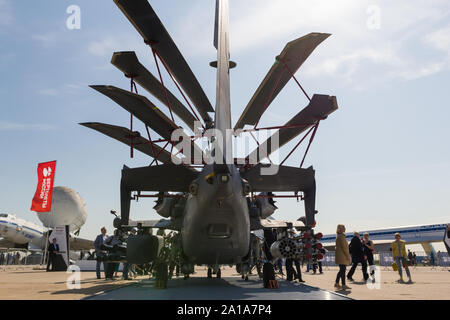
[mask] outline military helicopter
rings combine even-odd
[[[230,97],[230,70],[237,65],[230,60],[229,35],[229,11],[228,0],[217,0],[214,45],[217,50],[217,60],[209,64],[217,70],[217,87],[216,104],[214,109],[192,71],[157,15],[147,0],[113,0],[139,33],[152,52],[158,72],[159,79],[142,65],[134,52],[115,52],[111,62],[131,81],[131,92],[112,86],[90,86],[131,113],[130,129],[102,123],[81,123],[86,127],[93,129],[130,146],[132,156],[134,148],[153,158],[151,166],[139,168],[123,167],[121,183],[121,205],[120,218],[116,218],[114,226],[125,233],[133,227],[139,228],[138,234],[126,237],[126,250],[122,250],[121,260],[136,264],[150,262],[157,256],[158,240],[152,234],[152,229],[178,230],[183,254],[194,264],[210,266],[208,277],[213,273],[220,277],[220,266],[247,263],[252,251],[251,231],[267,228],[285,230],[293,227],[302,232],[300,241],[294,242],[282,237],[273,244],[273,252],[282,257],[294,256],[299,259],[313,259],[317,257],[316,243],[320,240],[314,235],[316,186],[314,169],[284,166],[284,160],[279,166],[262,162],[271,154],[303,133],[307,133],[297,146],[309,136],[312,143],[320,122],[338,109],[336,97],[317,94],[309,98],[310,103],[283,126],[268,128],[258,128],[259,121],[272,102],[293,77],[296,82],[295,74],[317,46],[331,35],[326,33],[311,33],[287,44],[258,88],[236,124],[232,127]],[[275,205],[276,193],[293,192],[292,197],[305,201],[305,216],[300,221],[286,222],[267,219],[278,209]],[[233,155],[233,136],[260,130],[279,130],[244,159],[236,159]],[[164,219],[159,220],[137,221],[130,220],[130,201],[147,197],[157,198],[155,209]],[[136,82],[169,109],[169,117],[147,98],[137,93]],[[186,103],[181,102],[165,85],[161,71],[163,66]],[[133,117],[142,121],[146,127],[148,139],[133,130]],[[200,149],[194,140],[206,137],[210,146],[208,153]],[[195,135],[190,136],[175,122],[173,114],[177,115]],[[159,140],[152,140],[149,127],[160,136]],[[214,119],[208,114],[214,112]],[[250,130],[244,126],[254,126]]]

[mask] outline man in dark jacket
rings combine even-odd
[[[364,254],[364,248],[360,238],[360,234],[357,232],[355,232],[350,244],[349,248],[352,259],[352,266],[348,274],[347,275],[347,279],[351,281],[354,281],[352,277],[359,263],[363,264],[362,265],[362,269],[363,275],[365,282],[369,277],[369,276],[367,272],[367,263],[366,259],[367,259]]]
[[[56,242],[56,238],[55,237],[52,241],[52,244],[49,245],[48,250],[48,261],[46,270],[47,272],[50,271],[50,265],[52,265],[52,272],[54,269],[54,260],[56,256],[59,252],[59,246]]]
[[[102,261],[101,260],[104,255],[105,255],[105,251],[102,250],[102,246],[108,237],[106,233],[108,232],[104,226],[101,230],[101,234],[97,236],[94,242],[94,246],[97,258],[96,269],[97,280],[101,278],[100,271]],[[105,279],[108,272],[107,268],[108,264],[107,263],[103,263],[103,264],[105,276]]]

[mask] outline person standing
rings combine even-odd
[[[346,265],[350,264],[351,260],[348,243],[347,243],[345,235],[345,230],[346,232],[345,226],[341,224],[337,226],[336,248],[335,246],[335,264],[339,266],[339,271],[336,278],[335,285],[333,285],[337,288],[341,288],[345,290],[352,289],[347,286],[345,281]],[[342,287],[338,284],[341,279]]]
[[[127,262],[126,261],[123,265],[123,269],[122,276],[124,280],[131,280],[129,276],[129,274],[134,272],[135,275],[135,272],[132,265]],[[134,236],[137,234],[137,230],[136,228],[132,228],[132,229],[130,232],[130,236]]]
[[[406,248],[405,243],[401,238],[400,234],[396,232],[395,237],[396,240],[392,243],[392,252],[394,260],[395,261],[397,265],[400,278],[397,282],[404,282],[403,277],[402,270],[402,266],[404,267],[406,272],[409,279],[409,283],[413,282],[412,281],[410,271],[407,264]]]
[[[318,265],[319,272],[321,274],[323,274],[323,263],[322,265],[325,256],[328,251],[324,248],[321,248],[319,251],[321,255],[322,253],[322,259],[318,259],[317,264],[317,266],[315,263],[313,266],[313,274],[316,274],[317,267]]]
[[[135,266],[134,264],[130,264],[129,267],[129,275],[130,273],[132,278],[136,278],[137,274],[136,273]],[[131,235],[136,236],[137,232],[137,228],[132,228],[131,233]],[[177,275],[178,277],[178,272]]]
[[[299,283],[301,283],[305,282],[302,278],[302,277],[299,259],[287,258],[285,263],[286,267],[287,281],[291,281],[297,279]],[[295,229],[291,229],[288,231],[291,238],[295,237]],[[295,266],[296,271],[295,269],[294,271],[293,263]]]
[[[101,229],[101,234],[97,236],[94,242],[94,246],[97,258],[96,269],[96,271],[97,279],[101,279],[100,270],[102,261],[101,260],[104,256],[106,251],[102,250],[102,246],[105,242],[108,237],[107,235],[107,231],[105,227],[102,228]],[[108,272],[107,267],[107,263],[103,262],[104,271],[105,277],[106,279]]]
[[[352,278],[355,271],[359,263],[363,264],[362,265],[362,271],[364,280],[366,281],[369,277],[367,273],[367,263],[366,258],[364,255],[364,250],[362,242],[360,238],[360,234],[358,232],[354,232],[354,236],[351,241],[349,248],[352,259],[352,266],[347,276],[347,280],[354,281],[354,279]]]
[[[52,238],[52,243],[48,248],[48,252],[49,256],[48,257],[48,261],[46,270],[47,272],[50,271],[50,264],[52,267],[52,272],[54,268],[54,260],[56,256],[59,252],[59,246],[56,242],[56,238],[54,238],[53,240]]]
[[[417,257],[415,252],[413,252],[413,265],[416,266],[417,264]]]
[[[364,256],[367,258],[367,262],[369,266],[370,270],[370,275],[373,277],[375,273],[375,267],[374,258],[373,254],[375,250],[373,242],[369,237],[369,232],[368,234],[367,232],[363,234],[363,242]]]
[[[108,279],[113,280],[116,276],[117,278],[117,272],[118,274],[120,264],[115,262],[108,262],[106,267],[109,270],[106,274],[106,279]],[[104,243],[106,245],[114,247],[115,246],[119,243],[120,243],[119,235],[119,231],[115,230],[114,234],[106,239]]]
[[[408,249],[408,259],[410,262],[412,266],[413,264],[413,256],[412,252]]]
[[[430,262],[431,266],[435,266],[435,255],[433,251],[431,251],[430,256]]]

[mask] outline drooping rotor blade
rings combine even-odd
[[[158,160],[165,163],[170,162],[171,158],[171,153],[163,149],[154,143],[152,148],[150,141],[144,138],[137,132],[133,132],[128,129],[123,127],[100,123],[81,123],[80,125],[84,126],[88,128],[92,129],[104,134],[129,146],[133,145],[134,148],[149,156]]]
[[[123,108],[131,113],[166,140],[171,140],[173,131],[181,129],[152,103],[147,98],[113,86],[90,86],[94,89],[108,97],[114,101]],[[190,139],[185,133],[180,131],[180,137],[189,142],[191,147],[190,151],[183,149],[182,153],[188,156],[191,160],[194,154],[194,158],[201,158],[202,152],[200,148],[193,142]]]
[[[330,36],[330,34],[322,33],[310,33],[310,34],[288,43],[281,53],[276,59],[277,60],[268,73],[258,88],[235,126],[235,129],[241,129],[246,125],[256,125],[269,105],[270,105],[292,77],[312,53],[318,45]],[[289,70],[284,69],[286,65]]]
[[[94,89],[108,97],[135,116],[151,128],[162,137],[165,139],[170,139],[173,131],[180,128],[170,119],[145,97],[130,92],[113,86],[90,86]]]
[[[253,192],[287,192],[291,191],[304,193],[306,226],[311,226],[315,221],[314,217],[317,212],[315,209],[316,191],[315,172],[312,167],[305,169],[292,167],[268,165],[264,164],[260,164],[241,174],[242,176],[249,183]],[[263,172],[262,169],[269,169],[271,174]]]
[[[132,77],[136,82],[150,93],[166,106],[169,107],[165,94],[164,89],[160,81],[149,72],[139,61],[135,53],[136,52],[115,52],[112,58],[111,63],[120,70],[128,77]],[[170,106],[173,112],[194,132],[194,123],[196,120],[190,111],[166,88],[166,90]]]
[[[147,43],[151,43],[167,66],[171,73],[189,97],[198,110],[205,123],[213,122],[207,112],[214,112],[210,102],[192,71],[157,15],[147,0],[113,0],[141,35]]]
[[[189,192],[189,186],[198,176],[199,172],[183,166],[179,166],[171,164],[166,164],[164,165],[131,169],[124,169],[122,172],[122,186],[124,186],[131,191],[144,191],[167,192]]]
[[[272,153],[286,144],[306,130],[316,124],[318,120],[326,119],[329,115],[338,109],[337,100],[335,96],[321,95],[314,95],[309,105],[292,118],[289,122],[285,124],[285,128],[281,128],[278,133],[277,133],[263,143],[247,157],[247,160],[258,163],[263,160]],[[273,138],[278,134],[279,136],[279,146],[272,145]],[[262,156],[260,150],[264,150]]]
[[[122,225],[129,225],[129,220],[131,193],[134,191],[178,192],[189,192],[189,186],[198,176],[199,172],[190,169],[183,166],[179,166],[171,164],[157,166],[131,169],[126,167],[122,170],[121,189],[121,220]]]
[[[266,164],[258,164],[258,165],[241,174],[243,179],[247,180],[251,187],[252,192],[298,192],[307,190],[315,186],[315,171],[311,168],[306,169],[284,166],[277,166],[273,165],[272,167],[275,174],[266,174],[261,170],[270,168],[271,166]]]

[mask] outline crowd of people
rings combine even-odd
[[[285,259],[279,258],[275,259],[274,266],[276,270],[281,276],[285,275],[283,271],[283,259],[286,270],[286,281],[298,281],[300,284],[305,282],[302,277],[302,273],[301,269],[303,266],[298,259],[289,258]],[[306,272],[308,273],[312,271],[313,274],[316,274],[318,269],[319,274],[323,274],[323,261],[325,256],[328,251],[324,247],[319,250],[323,257],[313,263],[306,263]],[[288,238],[298,238],[295,229],[288,229]],[[273,241],[269,241],[270,244],[275,241],[276,237],[276,230],[272,230],[273,235]],[[265,231],[265,240],[267,243],[267,238],[268,234]],[[268,254],[270,250],[266,250],[266,254]],[[269,260],[274,259],[269,256]]]
[[[2,252],[0,254],[0,265],[19,265],[20,263],[21,257],[19,252],[13,253],[14,252],[10,252],[6,253]]]
[[[354,281],[353,276],[358,265],[361,264],[363,277],[366,282],[371,276],[374,283],[375,281],[375,267],[373,254],[374,252],[374,247],[373,243],[370,239],[368,233],[363,234],[362,240],[359,233],[355,232],[349,246],[345,235],[346,229],[344,225],[338,225],[337,230],[335,259],[335,263],[339,266],[339,271],[336,277],[335,287],[340,289],[347,290],[352,289],[346,284],[346,280],[350,281]],[[401,234],[395,233],[395,240],[392,244],[393,266],[394,270],[398,271],[400,278],[398,282],[404,283],[403,272],[404,268],[408,279],[408,283],[412,283],[411,274],[408,265],[408,259],[415,262],[415,255],[409,251],[407,256],[405,243],[401,238]],[[346,275],[346,267],[351,264],[351,269]],[[370,275],[367,271],[369,265]]]
[[[335,287],[340,289],[347,290],[352,289],[347,285],[346,281],[354,281],[353,277],[358,266],[361,265],[363,280],[367,281],[370,279],[375,282],[374,244],[367,232],[362,235],[355,231],[349,245],[346,239],[346,230],[345,226],[341,224],[337,226],[336,234],[337,232],[335,251],[335,264],[339,266],[339,270],[336,277]],[[399,273],[400,278],[397,282],[404,282],[403,269],[404,269],[408,278],[408,283],[412,283],[411,273],[409,269],[409,265],[413,266],[417,264],[417,257],[415,253],[410,251],[406,252],[406,246],[399,233],[395,233],[395,239],[392,243],[393,269]],[[103,244],[110,245],[114,245],[118,240],[116,236],[108,236],[106,228],[104,226],[94,242],[95,252],[98,258],[96,268],[97,279],[101,279],[100,269],[102,263],[104,268],[105,275],[105,279],[113,279],[118,276],[119,264],[106,262],[101,262],[101,257],[107,253],[102,249]],[[286,277],[286,281],[292,281],[305,282],[302,277],[301,265],[298,259],[285,259]],[[324,248],[319,250],[323,257],[313,263],[307,263],[306,272],[310,272],[323,274],[323,268],[322,263],[328,251]],[[123,279],[128,280],[136,276],[135,266],[124,262],[122,274]],[[175,262],[180,259],[172,257],[169,268],[172,275],[175,268],[178,275],[180,266]],[[5,261],[15,261],[15,256],[8,254],[0,253],[0,265]],[[283,269],[283,259],[276,259],[274,265],[280,274],[284,276]],[[287,234],[291,238],[296,238],[296,233],[295,229],[290,229]],[[266,242],[269,242],[266,230],[264,234]],[[269,232],[275,242],[276,235]],[[134,229],[130,233],[135,235],[138,230]],[[347,266],[352,266],[347,274]],[[434,264],[433,253],[430,258]]]
[[[96,255],[98,259],[96,265],[96,273],[97,279],[101,279],[101,267],[102,263],[103,263],[104,275],[105,280],[112,280],[118,277],[120,263],[102,262],[101,259],[107,252],[101,248],[104,245],[108,245],[113,246],[118,243],[119,239],[118,239],[117,235],[108,236],[107,231],[104,226],[101,230],[101,234],[97,236],[94,242],[94,246]],[[131,264],[123,263],[122,278],[125,280],[132,280],[132,278],[136,277],[136,273],[135,266]],[[132,229],[131,234],[135,235],[137,231],[136,229]]]

